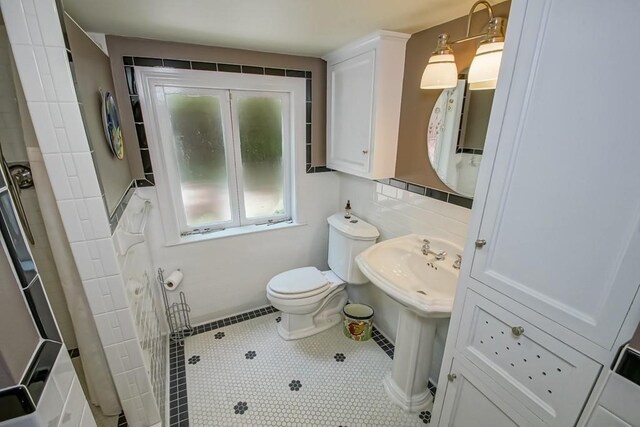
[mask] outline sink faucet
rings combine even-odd
[[[447,255],[446,251],[442,250],[437,252],[431,249],[430,246],[430,241],[426,239],[423,239],[423,244],[421,249],[423,254],[426,255],[432,254],[434,255],[436,260],[443,260],[446,256]]]
[[[460,269],[462,260],[462,255],[458,254],[456,254],[457,258],[454,262],[453,264],[453,268],[456,269]]]

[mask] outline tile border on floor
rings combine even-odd
[[[169,375],[169,427],[189,427],[189,422],[188,404],[187,397],[186,364],[183,345],[170,340],[169,355],[169,364],[170,368]],[[192,336],[217,329],[278,312],[273,306],[267,306],[236,315],[199,325],[193,327]],[[373,324],[372,331],[372,337],[375,343],[393,360],[395,347]],[[430,380],[428,386],[434,397],[436,392],[436,387]]]

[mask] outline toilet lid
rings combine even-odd
[[[315,291],[314,294],[324,291],[330,284],[326,277],[315,267],[304,267],[283,272],[273,277],[270,281],[268,285],[272,292],[283,294],[301,294]]]

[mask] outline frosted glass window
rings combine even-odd
[[[225,143],[220,101],[217,96],[181,94],[170,93],[165,96],[170,117],[174,140],[174,148],[179,175],[183,206],[187,225],[194,227],[232,220],[229,186],[225,156]]]
[[[282,119],[282,104],[280,98],[268,97],[243,97],[238,100],[237,107],[241,158],[242,162],[242,174],[244,205],[246,218],[251,219],[285,214],[285,196],[283,162]]]

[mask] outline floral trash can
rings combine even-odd
[[[373,307],[363,304],[348,304],[343,307],[344,321],[344,325],[343,329],[345,336],[356,341],[366,341],[371,338],[372,330],[372,320],[374,313]]]

